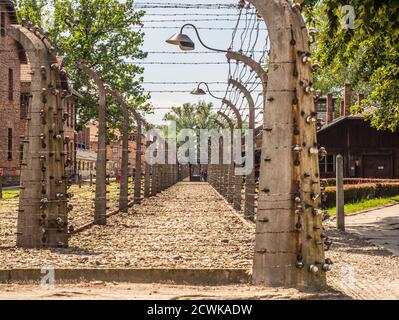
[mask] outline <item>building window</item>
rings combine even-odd
[[[14,80],[13,73],[13,69],[10,68],[8,74],[8,96],[9,100],[13,100],[14,92],[14,88],[13,84]]]
[[[323,173],[335,173],[336,169],[335,170],[336,166],[335,157],[334,155],[329,155],[324,158],[324,159],[320,161],[320,172]]]
[[[1,12],[0,23],[1,25],[0,30],[1,30],[0,32],[2,37],[5,37],[6,35],[6,17],[5,12]]]
[[[12,128],[9,128],[8,131],[8,161],[12,161],[13,157],[12,151],[13,143],[13,132]]]
[[[29,94],[25,93],[21,93],[20,100],[20,119],[22,120],[26,119],[28,115],[29,99]]]
[[[324,100],[320,100],[317,105],[317,111],[320,112],[327,112],[327,102]]]

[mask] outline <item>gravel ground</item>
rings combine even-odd
[[[94,227],[71,238],[70,248],[61,250],[25,250],[14,248],[0,250],[0,268],[40,268],[45,265],[66,268],[88,267],[105,268],[113,267],[134,268],[158,267],[175,268],[251,268],[253,255],[254,233],[254,226],[242,220],[209,185],[181,183],[138,207],[133,207],[127,215],[120,214],[110,218],[107,227]],[[332,248],[326,255],[335,262],[333,271],[328,274],[328,283],[331,289],[343,294],[332,298],[343,297],[357,299],[399,299],[399,258],[393,256],[387,251],[369,243],[354,235],[346,234],[335,230],[333,222],[326,222],[327,235],[335,242]],[[125,288],[113,298],[131,298],[129,286],[123,287],[106,284],[100,288],[85,284],[80,284],[81,292],[76,293],[76,297],[82,296],[89,298],[95,293],[113,296],[109,289]],[[9,245],[14,237],[11,226],[4,206],[0,208],[1,239],[7,239]],[[71,218],[78,226],[90,221],[92,213],[82,203],[81,209],[76,208]],[[264,297],[275,298],[285,298],[290,297],[307,298],[283,289],[276,295],[274,289],[266,289]],[[54,297],[61,297],[64,291],[66,297],[73,296],[75,286],[61,286]],[[192,287],[175,287],[165,286],[166,290],[172,290],[174,295],[185,291],[190,296]],[[234,286],[227,291],[222,287],[215,297],[230,297]],[[39,290],[35,287],[18,286],[22,291]],[[3,234],[5,228],[13,235],[5,237]],[[51,298],[51,293],[43,293],[43,297]],[[244,288],[244,293],[251,298],[251,293]],[[206,296],[207,288],[198,288],[199,292],[204,291]],[[142,297],[143,292],[152,287],[136,294]],[[10,292],[17,290],[11,285]],[[324,294],[318,298],[327,298]]]
[[[399,300],[399,257],[395,257],[389,252],[362,239],[355,235],[345,233],[335,230],[333,222],[327,224],[328,232],[329,237],[334,241],[333,249],[326,254],[335,262],[333,270],[328,277],[328,284],[335,289],[354,299],[362,299],[375,300],[380,299]]]
[[[82,268],[87,267],[110,268],[144,268],[148,267],[161,268],[250,268],[252,262],[254,238],[254,226],[244,222],[208,184],[198,184],[182,183],[150,200],[146,200],[141,206],[131,209],[128,214],[120,214],[110,218],[107,227],[96,226],[86,231],[72,236],[69,249],[53,250],[26,250],[15,248],[1,250],[2,261],[0,261],[0,268],[40,268],[45,265],[66,268]],[[81,210],[89,214],[87,210]]]
[[[0,285],[0,300],[4,299],[9,300],[27,300],[31,299],[38,300],[145,300],[301,300],[324,299],[340,299],[343,297],[332,292],[318,293],[310,293],[300,292],[294,289],[281,289],[258,287],[247,285],[213,287],[193,286],[181,286],[162,284],[141,284],[109,283],[96,282],[92,283],[84,283],[72,285],[57,285],[52,289],[44,289],[39,286],[25,285]]]
[[[77,186],[73,186],[70,190],[74,195],[70,203],[75,207],[69,215],[69,224],[76,228],[91,222],[93,220],[94,212],[94,208],[95,186],[91,187],[88,185],[83,185],[81,189]],[[16,245],[16,237],[18,208],[19,198],[12,198],[0,201],[0,247],[11,247]],[[111,192],[108,196],[110,211],[117,209],[119,191],[116,184],[112,184],[106,188]]]

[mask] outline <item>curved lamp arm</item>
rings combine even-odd
[[[202,84],[205,85],[210,96],[218,100],[221,100],[222,102],[223,98],[218,97],[212,94],[208,85],[206,82],[200,82],[198,85],[198,90]]]
[[[201,38],[198,30],[196,26],[192,24],[189,23],[182,26],[181,29],[180,33],[182,34],[185,27],[192,27],[196,33],[198,39],[202,45],[203,46],[208,49],[212,51],[219,52],[227,53],[229,51],[225,50],[218,49],[212,48],[210,47],[205,44],[204,43]]]

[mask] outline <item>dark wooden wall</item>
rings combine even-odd
[[[372,178],[399,178],[399,132],[386,132],[378,131],[370,126],[368,123],[361,119],[346,118],[346,119],[322,130],[318,134],[318,141],[321,146],[325,146],[330,154],[342,154],[344,157],[345,177]],[[324,177],[334,177],[334,174],[325,174]]]

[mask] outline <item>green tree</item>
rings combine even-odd
[[[393,131],[397,129],[399,124],[399,2],[392,0],[385,1],[363,0],[330,0],[326,1],[314,0],[305,0],[303,3],[309,24],[314,24],[319,32],[318,40],[313,47],[314,54],[322,68],[316,75],[315,84],[318,88],[327,91],[338,91],[345,81],[350,81],[357,91],[367,93],[367,99],[359,106],[354,106],[352,111],[364,114],[374,127],[384,130],[388,129]],[[340,9],[347,4],[354,8],[356,16],[354,29],[342,28],[341,24],[343,17]]]
[[[215,118],[216,120],[216,114],[212,112],[213,104],[211,103],[207,103],[203,101],[199,101],[197,104],[186,103],[181,106],[177,107],[172,107],[172,111],[166,114],[164,118],[165,121],[172,121],[176,122],[176,127],[177,133],[184,129],[192,129],[199,133],[199,129],[209,129],[216,128]]]
[[[96,70],[107,83],[114,89],[124,93],[126,97],[134,106],[141,107],[148,111],[150,106],[146,103],[148,96],[143,93],[142,85],[143,77],[142,78],[143,68],[137,66],[131,61],[145,58],[146,54],[141,49],[144,34],[140,30],[143,11],[135,11],[133,0],[120,1],[116,0],[19,0],[17,7],[18,16],[20,20],[30,21],[48,31],[50,40],[59,53],[65,57],[66,70],[70,79],[74,81],[75,87],[84,97],[78,101],[78,112],[80,124],[85,124],[88,120],[96,119],[98,112],[97,107],[97,99],[92,81],[84,74],[75,68],[78,62],[82,62]],[[122,117],[121,109],[113,104],[113,100],[109,100],[108,119],[110,127],[119,128]],[[53,12],[52,23],[46,23],[41,12],[47,7],[51,7]]]

